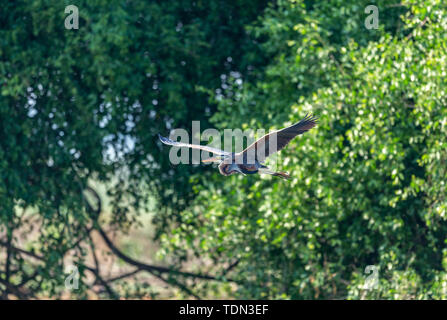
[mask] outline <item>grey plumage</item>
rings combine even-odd
[[[307,114],[301,121],[290,126],[270,133],[265,135],[259,139],[242,151],[238,153],[233,153],[206,146],[177,142],[159,135],[161,142],[168,145],[180,147],[186,147],[203,150],[218,155],[208,159],[202,160],[202,162],[220,162],[219,166],[219,170],[221,174],[226,176],[237,173],[247,174],[262,173],[268,174],[286,179],[290,178],[289,174],[282,172],[275,172],[268,170],[268,168],[262,164],[266,158],[281,150],[294,138],[298,135],[302,134],[314,127],[317,123],[317,118]]]

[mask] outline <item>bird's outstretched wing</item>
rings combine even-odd
[[[220,155],[228,155],[231,153],[215,148],[214,148],[207,146],[191,144],[174,141],[158,134],[160,141],[165,144],[168,145],[179,147],[186,147],[190,148],[203,150],[209,152]]]
[[[301,121],[288,127],[282,129],[268,134],[259,139],[237,155],[237,157],[241,157],[241,156],[250,158],[255,157],[258,161],[262,162],[269,156],[281,150],[295,137],[313,128],[317,123],[317,118],[307,114]]]

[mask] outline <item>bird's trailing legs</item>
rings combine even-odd
[[[288,173],[284,172],[275,172],[270,170],[266,167],[264,168],[259,168],[259,173],[268,174],[273,175],[271,176],[276,176],[287,180],[291,178],[291,177]]]

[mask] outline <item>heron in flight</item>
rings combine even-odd
[[[317,118],[307,114],[302,120],[290,126],[270,133],[265,135],[259,139],[242,151],[238,153],[229,152],[207,146],[191,144],[179,142],[163,137],[159,133],[159,138],[163,144],[179,147],[185,147],[203,150],[212,153],[217,156],[202,160],[202,162],[215,162],[219,163],[218,169],[222,175],[227,176],[234,174],[240,173],[245,175],[248,174],[262,173],[287,179],[291,178],[289,174],[284,172],[275,172],[270,170],[263,164],[266,158],[284,148],[292,139],[314,127],[317,123]]]

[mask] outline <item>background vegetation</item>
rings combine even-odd
[[[78,1],[1,1],[0,21],[0,291],[2,298],[154,298],[159,297],[303,299],[447,299],[447,202],[446,198],[447,70],[447,5],[440,0],[369,1],[237,0],[126,1],[110,0]],[[201,127],[277,129],[298,120],[310,111],[321,118],[318,127],[292,142],[277,160],[281,169],[293,174],[291,182],[264,176],[223,178],[210,166],[170,165],[167,148],[158,143],[156,135],[177,128],[191,129],[191,120],[201,120]],[[79,30],[64,29],[65,7],[71,3],[80,8]],[[379,8],[379,29],[365,29],[365,6],[373,4]],[[373,290],[364,289],[366,265],[379,267],[379,286]],[[69,265],[77,265],[81,277],[78,290],[69,290],[64,286]],[[151,228],[136,231],[143,222]]]

